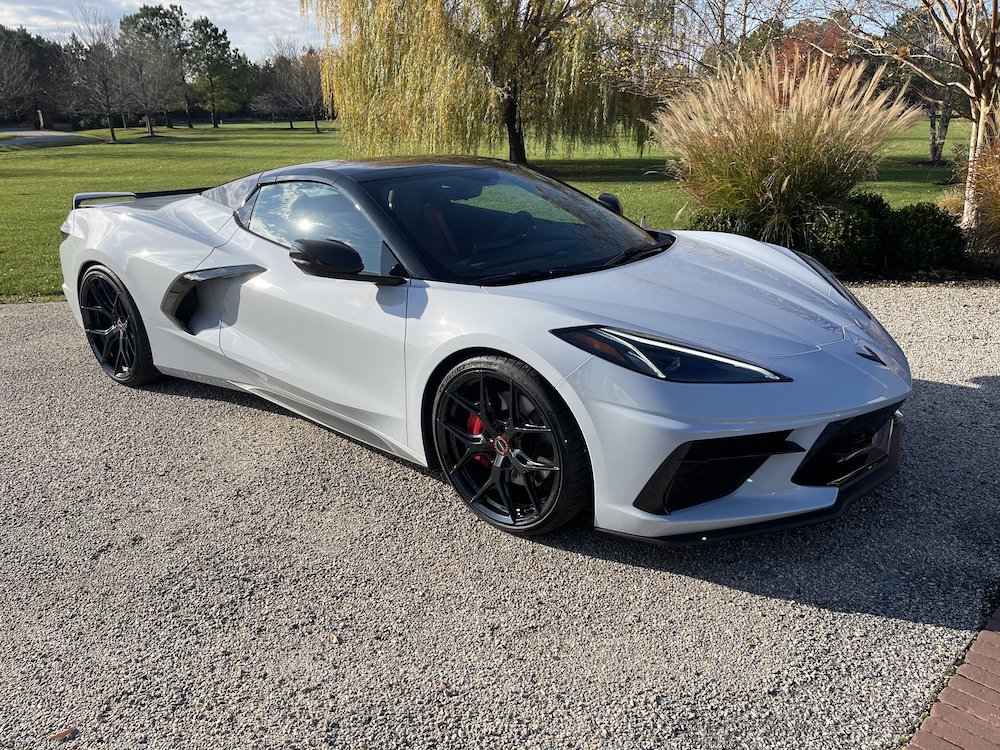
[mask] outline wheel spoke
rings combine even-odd
[[[118,341],[117,352],[115,358],[113,368],[115,374],[118,374],[121,367],[123,352],[123,335],[119,334]]]
[[[498,492],[512,522],[516,524],[517,520],[517,515],[516,506],[511,495],[507,482],[503,480],[498,480],[496,484]]]
[[[514,426],[513,429],[514,433],[519,434],[548,434],[552,432],[549,427],[542,425],[523,425],[521,426]]]
[[[115,326],[113,325],[105,329],[93,329],[89,328],[85,329],[86,333],[97,336],[104,337],[110,336],[115,330]]]
[[[480,392],[481,396],[480,417],[485,425],[495,428],[498,421],[495,416],[491,405],[487,383],[487,377],[485,373],[480,373]]]
[[[480,450],[473,447],[469,447],[458,461],[447,473],[450,476],[454,474],[462,468],[474,457],[480,455],[485,455],[488,451],[484,449]]]
[[[541,462],[530,458],[522,451],[518,449],[510,452],[512,464],[522,473],[543,471],[558,472],[560,467],[554,464]]]
[[[473,435],[462,430],[444,419],[438,418],[438,424],[463,444],[469,448],[487,445],[482,435]]]
[[[474,414],[481,414],[481,410],[479,406],[469,401],[463,397],[449,390],[445,391],[445,395],[454,401],[460,406],[467,411]]]
[[[510,393],[508,407],[508,424],[513,427],[517,425],[520,420],[520,410],[518,402],[519,396],[517,389],[512,379],[509,380]]]
[[[542,502],[538,493],[538,489],[534,483],[534,481],[529,473],[523,472],[519,472],[524,482],[526,491],[535,509],[536,513],[540,514],[542,510]]]

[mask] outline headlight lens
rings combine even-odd
[[[663,380],[685,383],[745,383],[790,382],[789,378],[756,365],[727,356],[695,349],[642,334],[597,326],[553,330],[552,333],[569,343],[594,355],[637,372]]]

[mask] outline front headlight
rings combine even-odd
[[[552,333],[567,342],[594,355],[637,372],[663,380],[684,383],[745,383],[790,382],[789,378],[756,365],[727,356],[695,349],[643,334],[596,326],[552,330]]]

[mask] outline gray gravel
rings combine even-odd
[[[969,287],[862,287],[857,290],[909,352],[915,377],[903,474],[833,523],[761,538],[676,551],[623,542],[578,527],[541,541],[519,541],[475,521],[437,477],[360,446],[248,396],[174,380],[137,392],[115,386],[98,370],[64,303],[0,307],[0,748],[208,748],[322,747],[369,748],[889,748],[912,728],[980,620],[984,591],[1000,579],[1000,386],[1000,287]],[[47,737],[72,727],[76,737],[60,745]]]

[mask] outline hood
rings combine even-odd
[[[489,293],[553,304],[580,318],[581,322],[621,327],[658,334],[672,340],[736,354],[778,356],[802,353],[845,339],[845,328],[868,322],[823,279],[791,252],[735,235],[703,232],[675,232],[677,240],[668,250],[650,258],[606,270],[517,285],[484,288]]]

